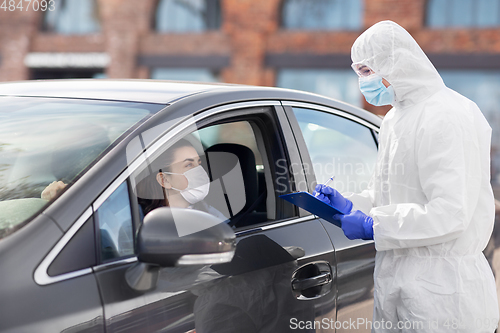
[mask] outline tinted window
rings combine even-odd
[[[316,30],[359,30],[362,26],[363,0],[284,0],[282,10],[282,26],[287,29]]]
[[[99,227],[100,249],[100,253],[101,261],[105,261],[117,258],[129,256],[134,254],[133,230],[131,210],[127,183],[124,182],[112,193],[98,209],[96,214]]]
[[[52,263],[48,269],[48,273],[50,276],[54,276],[90,267],[96,265],[96,259],[94,225],[93,219],[91,216],[72,238]]]
[[[42,28],[43,31],[52,32],[63,34],[85,34],[100,32],[100,25],[98,15],[97,0],[80,0],[76,1],[72,0],[52,0],[49,9],[45,11]],[[43,4],[45,1],[41,1]]]
[[[219,29],[221,24],[221,9],[219,0],[159,0],[155,16],[155,29],[160,32],[199,32],[212,29]]]
[[[429,0],[427,3],[427,25],[431,27],[441,28],[450,27],[490,27],[500,25],[500,0]]]
[[[309,152],[317,182],[323,183],[332,176],[336,176],[332,186],[341,192],[349,191],[358,193],[367,187],[376,161],[377,147],[370,129],[360,124],[345,118],[325,112],[300,108],[293,108],[296,117]]]

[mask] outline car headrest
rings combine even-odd
[[[228,174],[236,167],[238,162],[241,168],[241,172],[245,189],[246,202],[243,209],[245,209],[258,199],[258,180],[255,157],[251,149],[243,145],[230,143],[221,143],[209,147],[206,151],[207,158],[209,165],[212,181],[219,179]],[[215,152],[224,153],[229,153],[227,154],[210,154]],[[227,193],[229,197],[232,193]]]

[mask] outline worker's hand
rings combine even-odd
[[[41,198],[49,201],[53,199],[58,193],[66,187],[66,184],[61,181],[55,181],[50,184],[43,190],[41,194]]]
[[[342,229],[347,238],[352,240],[354,239],[373,240],[373,219],[362,212],[358,210],[345,215],[337,214],[333,216],[333,218],[340,221]]]
[[[319,183],[315,188],[313,195],[318,199],[332,206],[337,209],[346,214],[350,213],[352,208],[352,202],[344,197],[336,190],[328,186],[323,185]]]

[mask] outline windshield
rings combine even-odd
[[[47,98],[12,97],[0,97],[0,238],[11,233],[33,217],[47,205],[64,189],[70,186],[107,150],[129,129],[165,106],[164,105],[139,103]]]

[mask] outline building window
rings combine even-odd
[[[457,27],[475,27],[482,28],[500,26],[500,0],[428,0],[426,9],[427,13],[427,25],[434,28]]]
[[[317,30],[358,30],[362,28],[363,0],[284,0],[282,7],[282,27],[286,29]]]
[[[151,70],[151,78],[161,80],[185,81],[206,82],[220,82],[218,74],[214,71],[206,68],[155,68]]]
[[[500,70],[440,70],[439,72],[447,86],[465,96],[475,102],[482,111],[492,128],[491,155],[491,179],[493,184],[500,185]]]
[[[91,52],[83,53],[59,52],[31,52],[26,55],[24,59],[24,63],[30,70],[30,79],[55,79],[78,78],[106,78],[105,69],[109,65],[110,59],[109,55],[105,53]]]
[[[48,68],[42,69],[31,69],[30,74],[30,79],[38,80],[57,79],[97,78],[106,78],[106,74],[105,74],[103,69],[66,69],[56,68],[52,69]]]
[[[72,0],[55,0],[55,5],[54,6],[55,10],[51,11],[47,10],[44,16],[42,26],[42,30],[47,32],[63,34],[88,34],[100,32],[100,28],[97,0],[80,0],[76,1]]]
[[[159,0],[156,11],[154,25],[156,31],[163,33],[200,32],[207,30],[215,30],[220,28],[221,24],[221,8],[219,0]]]
[[[359,89],[357,76],[353,74],[352,70],[345,70],[341,69],[337,70],[331,69],[283,69],[278,72],[277,81],[277,86],[284,88],[296,89],[315,93],[339,100],[361,107],[362,105],[362,99]]]

